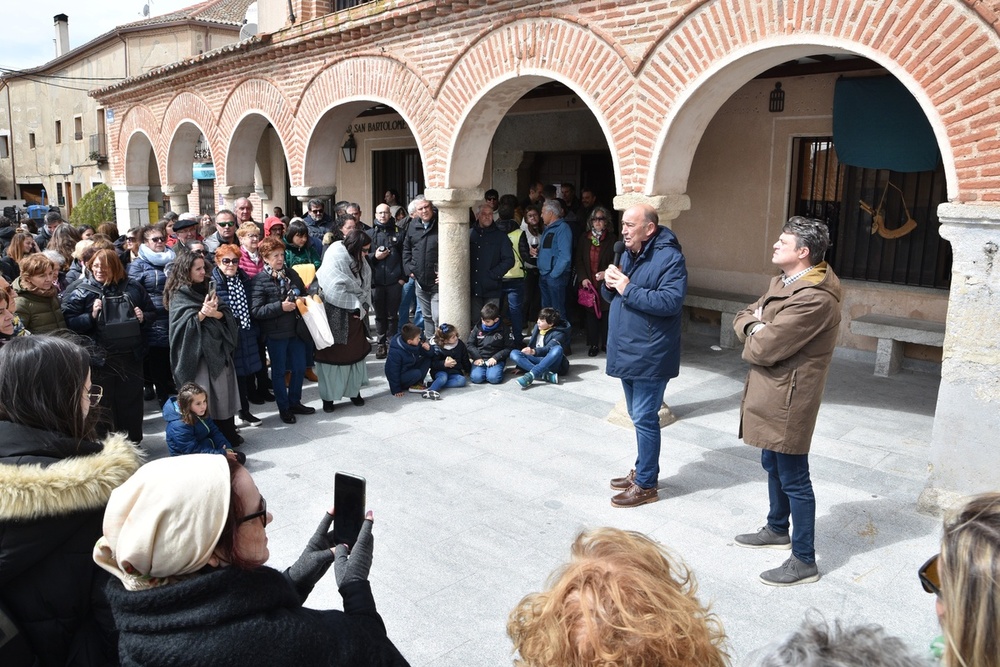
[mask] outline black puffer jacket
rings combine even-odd
[[[169,318],[166,310],[163,305],[163,294],[166,281],[165,267],[157,266],[139,256],[128,265],[127,269],[129,277],[143,286],[150,298],[157,316],[151,327],[148,338],[148,344],[152,347],[168,347],[168,326]]]
[[[300,318],[297,310],[287,312],[282,310],[281,303],[286,300],[290,292],[296,292],[298,296],[306,295],[306,289],[296,270],[285,269],[286,279],[283,283],[274,278],[264,269],[251,280],[251,315],[259,324],[262,337],[280,339],[291,338],[296,335],[296,323]]]
[[[408,276],[412,273],[422,289],[432,292],[438,292],[438,286],[436,282],[438,267],[438,220],[436,214],[425,230],[422,219],[412,218],[409,223],[404,241],[403,254],[404,273]]]
[[[79,445],[58,434],[0,421],[0,596],[43,665],[92,665],[115,664],[117,659],[116,636],[103,590],[110,576],[95,565],[91,555],[95,542],[102,534],[103,513],[111,491],[125,481],[142,463],[131,443],[116,433],[101,444],[85,441]]]
[[[514,266],[515,260],[512,245],[506,234],[493,224],[485,228],[478,225],[470,231],[471,290],[474,296],[489,299],[501,296],[503,276]]]
[[[132,351],[135,359],[141,359],[145,354],[149,332],[157,320],[157,313],[152,301],[141,284],[129,278],[118,283],[105,285],[98,282],[91,275],[72,284],[63,292],[61,304],[67,327],[76,332],[89,336],[99,343],[98,336],[98,321],[92,317],[93,302],[100,296],[95,289],[106,296],[115,296],[126,293],[133,304],[143,311],[144,317],[141,327],[144,344]]]

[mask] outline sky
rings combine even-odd
[[[150,16],[157,16],[200,3],[201,0],[83,0],[10,0],[10,4],[17,4],[18,8],[12,11],[9,6],[3,13],[3,36],[0,40],[0,70],[21,70],[40,66],[55,58],[55,31],[53,17],[61,13],[69,16],[69,31],[70,49],[76,48],[109,31],[116,26],[141,20],[144,4],[150,4]]]

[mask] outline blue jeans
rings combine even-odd
[[[622,379],[628,413],[633,422],[636,432],[638,453],[635,465],[636,474],[635,483],[644,489],[655,488],[658,482],[661,435],[658,415],[667,383],[667,379],[637,380]]]
[[[452,374],[445,371],[437,371],[433,376],[433,382],[427,389],[439,392],[445,388],[454,388],[466,386],[466,379],[464,375],[460,373]]]
[[[279,411],[287,412],[291,405],[301,404],[302,387],[306,365],[307,346],[305,342],[296,336],[289,338],[268,338],[266,344],[271,363],[271,376],[275,398]],[[285,377],[286,370],[291,370],[291,380],[286,390]]]
[[[400,382],[403,388],[402,391],[407,391],[410,387],[421,384],[426,377],[430,363],[429,358],[424,365],[422,362],[418,367],[408,369],[402,372],[400,376]]]
[[[809,472],[808,455],[795,455],[778,453],[768,450],[761,450],[761,463],[768,475],[769,505],[767,524],[775,533],[789,533],[789,517],[794,528],[791,538],[793,555],[805,564],[813,564],[815,560],[814,542],[815,524],[815,499]]]
[[[540,278],[541,304],[542,308],[549,307],[556,309],[563,318],[566,319],[566,307],[565,300],[569,277],[565,275],[558,278],[553,278],[543,274]]]
[[[409,278],[407,282],[402,287],[402,292],[398,318],[398,326],[401,330],[402,325],[410,322],[410,308],[416,304],[414,319],[413,323],[419,328],[423,329],[423,318],[420,306],[416,301],[416,293],[415,295],[416,284],[414,278]]]
[[[491,384],[498,384],[502,382],[505,366],[505,362],[498,362],[492,366],[486,366],[485,362],[481,365],[473,365],[470,375],[471,382],[475,384],[481,384],[488,381]]]
[[[561,346],[557,344],[551,347],[544,357],[525,354],[518,350],[512,351],[510,357],[516,366],[521,369],[530,372],[537,378],[541,378],[545,373],[550,371],[558,373],[563,357],[563,352]]]
[[[523,340],[524,314],[523,310],[525,298],[524,285],[524,279],[503,280],[503,293],[507,301],[509,317],[511,322],[511,328],[515,341],[519,343]]]

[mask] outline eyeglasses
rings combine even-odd
[[[92,384],[85,394],[89,399],[91,406],[97,405],[103,397],[103,389],[100,385]]]
[[[237,522],[237,524],[241,524],[245,522],[250,521],[257,518],[261,518],[261,523],[265,528],[267,524],[267,508],[266,501],[263,496],[261,496],[260,505],[260,510],[257,511],[242,517]]]
[[[151,237],[147,240],[152,243],[159,243],[164,241],[164,237]]]
[[[226,228],[235,226],[235,223],[231,222],[217,222],[215,226],[220,227]]]
[[[310,209],[310,214],[320,214],[324,212],[324,211],[323,207],[318,209]]]
[[[232,258],[226,257],[219,260],[221,264],[226,265],[233,265],[238,264],[239,260],[236,258]]]
[[[607,221],[607,218],[602,216],[595,216],[591,218],[594,221]]]
[[[938,568],[938,563],[940,554],[936,554],[926,561],[918,570],[918,577],[925,592],[934,594],[938,596],[941,596],[940,579]]]

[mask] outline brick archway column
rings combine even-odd
[[[920,499],[921,508],[932,510],[946,508],[965,495],[997,490],[997,472],[1000,468],[1000,384],[997,380],[997,367],[1000,361],[1000,300],[1000,205],[946,204],[938,206],[941,236],[950,242],[953,254],[952,273],[941,374],[931,442],[931,475]]]
[[[482,199],[483,191],[478,189],[458,189],[428,188],[424,194],[438,209],[439,241],[439,303],[441,320],[457,326],[460,331],[468,332],[470,325],[470,263],[469,240],[469,208]]]
[[[299,186],[290,188],[290,194],[298,200],[301,204],[305,204],[313,198],[334,200],[337,191],[337,187],[327,186]],[[305,207],[299,207],[303,210],[292,212],[292,214],[301,217],[308,213]]]
[[[657,212],[660,224],[669,228],[671,222],[679,216],[681,212],[690,209],[690,198],[685,194],[659,195],[644,195],[635,193],[614,196],[613,206],[620,214],[633,205],[642,204],[647,204],[653,207]]]
[[[632,206],[639,204],[647,204],[653,207],[657,212],[660,224],[669,228],[671,222],[679,216],[682,211],[690,209],[690,199],[686,194],[663,195],[654,195],[650,196],[634,193],[615,196],[613,206],[620,214]],[[627,410],[624,397],[614,407],[608,417],[608,421],[621,426],[632,427],[632,422]],[[663,402],[658,414],[661,428],[673,423],[677,420],[667,404]]]
[[[149,186],[134,186],[116,185],[112,187],[115,197],[116,218],[119,232],[123,233],[132,227],[148,225],[150,221],[149,212]]]
[[[188,195],[192,192],[193,186],[189,183],[185,184],[169,184],[162,186],[163,194],[169,198],[171,210],[179,214],[190,212],[189,211]]]
[[[218,186],[215,191],[222,196],[224,203],[224,208],[231,210],[235,210],[235,201],[241,198],[248,197],[255,192],[255,188],[253,184],[247,185]]]

